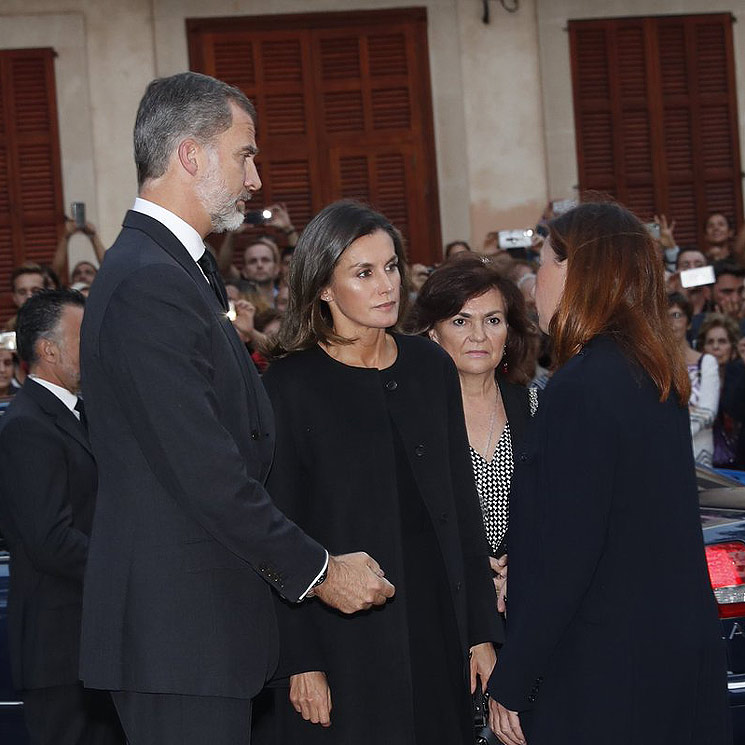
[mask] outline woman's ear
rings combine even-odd
[[[320,299],[325,302],[329,303],[333,301],[333,297],[331,293],[330,288],[326,287],[322,291],[320,295]]]
[[[428,337],[433,341],[438,344],[439,344],[439,339],[436,331],[434,327],[427,332]]]

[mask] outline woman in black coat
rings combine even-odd
[[[374,554],[397,592],[385,608],[345,617],[310,600],[296,606],[278,604],[281,656],[278,675],[287,679],[274,690],[274,707],[257,725],[260,737],[284,743],[390,744],[471,743],[474,734],[469,690],[477,672],[487,681],[495,660],[492,642],[501,640],[488,554],[469,458],[458,377],[450,357],[429,340],[386,332],[396,323],[405,291],[402,277],[404,256],[400,236],[384,217],[361,205],[344,201],[325,208],[305,229],[294,254],[290,278],[291,297],[287,323],[281,331],[278,354],[263,379],[276,412],[278,436],[275,459],[268,486],[277,506],[336,554],[353,544]]]
[[[471,460],[488,541],[492,552],[491,562],[496,584],[505,574],[510,487],[514,464],[513,453],[523,441],[531,415],[537,407],[537,393],[524,387],[528,378],[525,369],[533,329],[527,317],[522,293],[513,282],[499,275],[483,257],[463,253],[455,260],[445,263],[431,274],[419,292],[407,319],[406,328],[413,333],[426,334],[440,345],[453,358],[460,380]]]
[[[510,527],[510,570],[507,609],[507,638],[489,684],[494,728],[503,743],[538,745],[681,745],[724,745],[730,741],[725,654],[704,554],[687,409],[689,379],[668,323],[662,268],[647,231],[631,213],[614,204],[584,204],[550,222],[535,293],[540,324],[553,338],[558,367],[544,393],[528,442],[516,459]]]

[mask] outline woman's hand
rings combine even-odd
[[[521,729],[519,721],[519,716],[517,712],[508,710],[492,698],[489,698],[489,725],[492,730],[504,745],[525,745],[526,741]]]
[[[290,676],[290,685],[289,698],[292,705],[299,714],[307,721],[327,727],[331,725],[330,716],[332,706],[330,690],[325,673],[318,671],[313,671]]]
[[[496,654],[492,643],[486,642],[471,647],[470,654],[470,672],[471,694],[475,693],[477,681],[477,674],[481,679],[482,688],[485,690],[489,679],[496,663]]]
[[[507,554],[505,554],[498,559],[491,557],[489,559],[491,568],[495,575],[493,579],[497,596],[497,608],[500,613],[506,613],[506,601],[508,562]]]

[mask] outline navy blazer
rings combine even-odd
[[[649,744],[690,742],[724,745],[728,736],[728,721],[725,653],[704,554],[687,408],[672,394],[664,403],[650,377],[628,359],[614,339],[600,335],[555,373],[545,391],[525,445],[516,453],[510,516],[510,561],[506,640],[488,687],[493,697],[510,709],[520,711],[527,741],[532,745],[573,743]]]
[[[276,666],[278,646],[270,587],[295,602],[322,569],[326,551],[277,510],[263,485],[273,458],[274,422],[271,407],[247,351],[194,260],[167,227],[148,216],[129,211],[117,241],[107,254],[87,302],[81,337],[82,380],[92,444],[99,467],[99,492],[85,581],[80,675],[87,686],[104,689],[249,698],[256,694]]]
[[[97,484],[96,466],[85,430],[76,417],[53,393],[29,378],[14,398],[0,422],[0,529],[8,542],[11,559],[9,607],[9,641],[14,686],[19,690],[73,684],[77,682],[83,576],[94,509]]]

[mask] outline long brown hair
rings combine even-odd
[[[408,289],[404,241],[399,231],[381,214],[364,204],[351,200],[342,200],[330,204],[318,213],[305,227],[293,253],[288,282],[290,293],[287,312],[276,342],[269,352],[270,357],[274,358],[312,347],[319,343],[334,345],[350,344],[355,340],[342,337],[335,332],[328,304],[320,299],[321,292],[330,283],[335,268],[343,252],[357,239],[379,231],[388,233],[399,261],[398,268],[401,279],[401,293],[399,305],[399,318],[403,318],[408,308]]]
[[[620,345],[628,357],[640,365],[653,380],[663,402],[675,391],[682,405],[687,405],[690,394],[690,382],[680,348],[673,336],[667,312],[663,265],[648,232],[638,219],[624,207],[612,202],[592,202],[582,204],[549,222],[549,240],[558,259],[567,261],[566,282],[559,305],[550,323],[557,367],[564,364],[595,336],[605,334],[612,336]]]

